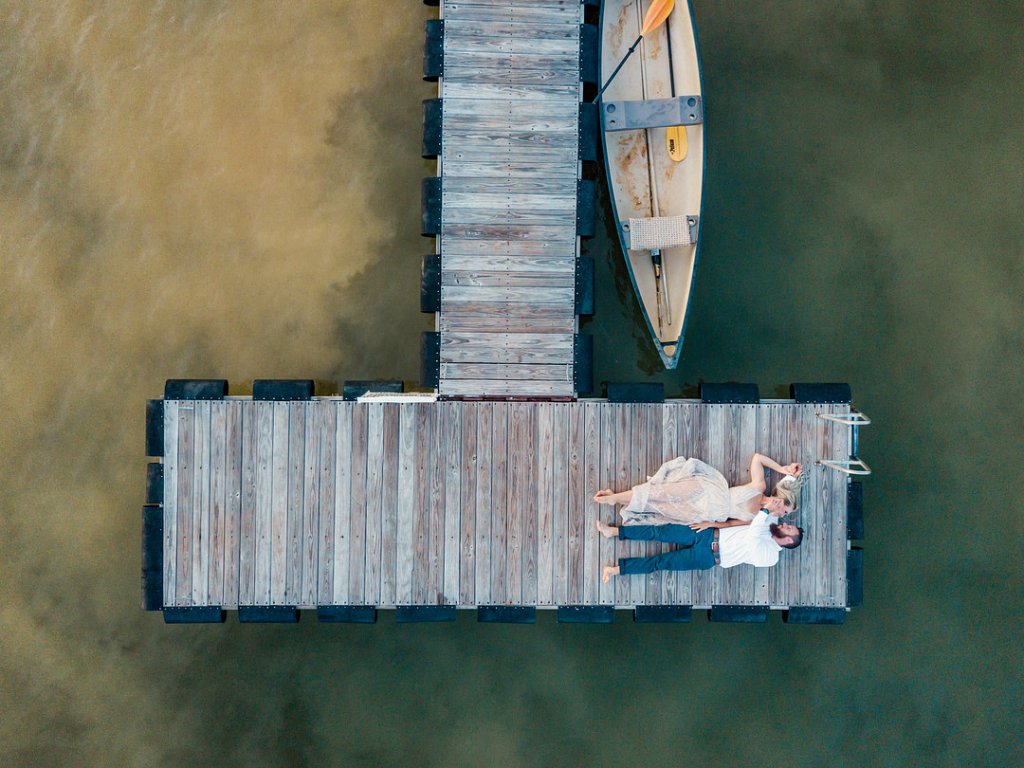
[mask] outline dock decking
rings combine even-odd
[[[429,605],[630,606],[655,605],[846,606],[846,475],[813,465],[817,459],[849,457],[849,430],[815,414],[849,412],[849,405],[812,405],[782,401],[748,405],[717,405],[688,401],[635,405],[593,400],[571,402],[354,402],[333,398],[280,403],[235,398],[211,401],[164,400],[163,606],[240,606]],[[731,484],[745,482],[750,456],[756,450],[786,461],[803,462],[810,477],[796,521],[807,530],[801,548],[783,552],[778,566],[762,570],[747,566],[694,573],[661,573],[600,583],[600,567],[618,558],[662,551],[664,545],[606,540],[594,531],[595,520],[613,521],[612,511],[591,501],[599,487],[624,488],[642,481],[666,459],[681,455],[696,456],[721,469]]]
[[[580,39],[581,6],[578,0],[474,0],[467,2],[442,1],[440,11],[443,22],[443,70],[438,91],[442,101],[442,147],[437,164],[441,183],[441,222],[435,248],[441,259],[441,291],[435,329],[440,333],[438,392],[444,396],[479,396],[570,397],[576,394],[574,375],[575,296],[577,255],[577,181],[579,177]]]

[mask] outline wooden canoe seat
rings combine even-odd
[[[693,215],[640,218],[631,218],[620,224],[628,250],[651,250],[683,245],[691,245],[697,243],[699,216]]]
[[[625,101],[603,101],[601,107],[602,128],[605,132],[664,127],[679,125],[695,125],[703,123],[703,102],[700,96],[683,96],[670,98]]]

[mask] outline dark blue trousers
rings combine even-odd
[[[672,524],[659,526],[635,525],[619,527],[618,538],[626,540],[651,540],[682,545],[682,548],[652,557],[642,558],[622,558],[618,560],[621,575],[650,573],[660,570],[684,571],[691,570],[706,570],[715,566],[715,557],[711,547],[714,537],[714,528],[697,532],[685,525]]]

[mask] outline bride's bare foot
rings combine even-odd
[[[617,576],[620,572],[619,566],[607,565],[603,567],[602,574],[602,583],[608,583],[612,576]]]
[[[597,529],[604,538],[612,538],[618,536],[618,528],[604,523],[599,520],[595,522]]]
[[[613,504],[611,500],[606,500],[607,498],[615,495],[611,489],[604,489],[597,492],[594,497],[594,501],[600,504]]]

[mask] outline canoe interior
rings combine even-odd
[[[691,293],[698,249],[698,244],[662,249],[671,319],[659,329],[655,279],[649,250],[626,250],[620,224],[630,218],[701,214],[704,161],[704,125],[686,126],[688,152],[684,160],[675,163],[668,155],[665,128],[608,132],[603,135],[609,184],[623,248],[637,295],[666,367],[673,368],[678,360]],[[688,4],[679,2],[666,23],[645,38],[603,95],[603,101],[671,98],[673,77],[676,95],[703,95],[694,25]],[[605,82],[638,35],[651,0],[606,0],[603,6],[601,80]],[[667,36],[671,35],[671,78]]]

